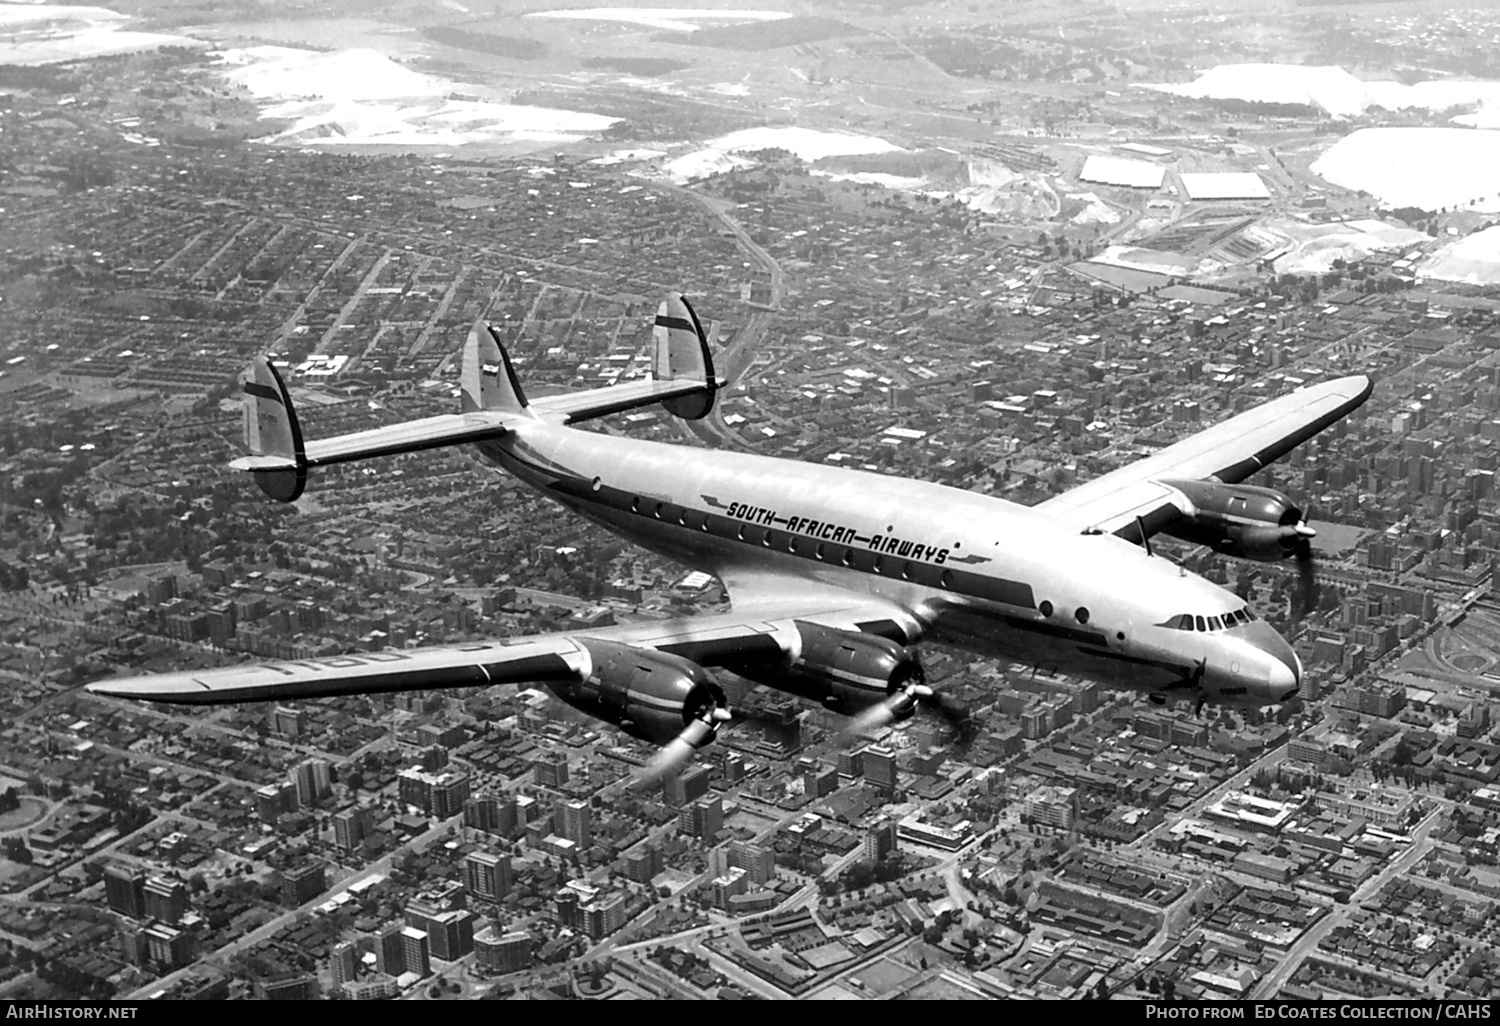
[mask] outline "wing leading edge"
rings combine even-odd
[[[1138,517],[1149,534],[1157,532],[1183,512],[1183,495],[1164,480],[1210,479],[1229,484],[1240,482],[1362,405],[1373,391],[1373,382],[1367,375],[1356,375],[1309,386],[1259,405],[1144,458],[1039,504],[1036,509],[1077,529],[1105,533],[1134,532]]]

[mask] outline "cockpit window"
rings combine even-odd
[[[1217,632],[1233,628],[1254,621],[1257,616],[1246,607],[1223,614],[1208,616],[1184,613],[1173,616],[1157,625],[1169,629],[1204,632]]]

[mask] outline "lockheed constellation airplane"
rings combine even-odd
[[[1033,507],[937,484],[763,456],[699,449],[576,430],[575,423],[658,402],[680,419],[707,416],[721,387],[701,324],[686,298],[671,292],[656,314],[651,378],[529,401],[493,328],[474,327],[463,352],[460,412],[313,441],[304,440],[285,383],[268,358],[255,359],[244,387],[247,455],[232,462],[273,498],[288,503],[300,497],[313,467],[463,443],[550,498],[633,542],[718,577],[732,602],[728,612],[530,637],[108,680],[89,686],[95,693],[161,702],[213,704],[516,683],[543,683],[566,703],[662,747],[643,778],[651,781],[674,769],[712,739],[731,714],[711,671],[720,668],[852,715],[857,731],[908,718],[919,705],[938,702],[912,646],[925,639],[1145,692],[1158,704],[1172,697],[1246,705],[1286,702],[1298,693],[1302,667],[1291,646],[1238,597],[1150,550],[1150,537],[1162,532],[1250,560],[1310,559],[1311,530],[1292,501],[1276,491],[1238,483],[1361,405],[1373,390],[1369,377],[1351,376],[1297,389]]]

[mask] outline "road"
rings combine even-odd
[[[1351,903],[1335,906],[1331,912],[1307,931],[1289,950],[1287,955],[1273,972],[1262,979],[1250,993],[1252,999],[1267,999],[1275,996],[1304,960],[1333,929],[1347,920],[1349,913],[1361,903],[1379,892],[1385,885],[1411,868],[1430,850],[1429,836],[1441,813],[1441,809],[1433,809],[1412,834],[1412,842],[1408,849],[1394,860],[1381,872],[1373,876],[1354,892]]]
[[[749,234],[728,212],[735,206],[729,201],[706,196],[684,188],[675,188],[677,192],[702,206],[710,215],[717,219],[733,234],[740,249],[769,276],[771,295],[767,307],[749,306],[750,313],[746,323],[737,334],[733,343],[720,354],[718,372],[732,384],[748,369],[755,359],[755,352],[785,294],[785,273],[779,262],[751,238]],[[722,409],[716,406],[709,416],[699,421],[688,422],[687,427],[706,441],[719,447],[755,451],[724,423]]]

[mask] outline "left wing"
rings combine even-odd
[[[1153,454],[1041,503],[1034,508],[1079,530],[1121,534],[1139,541],[1138,520],[1150,536],[1187,511],[1182,494],[1168,483],[1171,479],[1210,479],[1229,484],[1240,482],[1363,404],[1373,389],[1372,379],[1361,374],[1309,386],[1250,409]]]
[[[837,602],[820,595],[812,601],[784,601],[771,618],[762,610],[737,611],[511,639],[252,664],[206,670],[108,679],[87,686],[89,692],[106,696],[181,704],[208,705],[525,683],[582,682],[594,674],[595,664],[606,646],[655,651],[705,667],[730,667],[779,662],[795,654],[799,641],[794,619],[847,630],[911,619],[897,607],[876,599],[864,600],[846,593]]]

